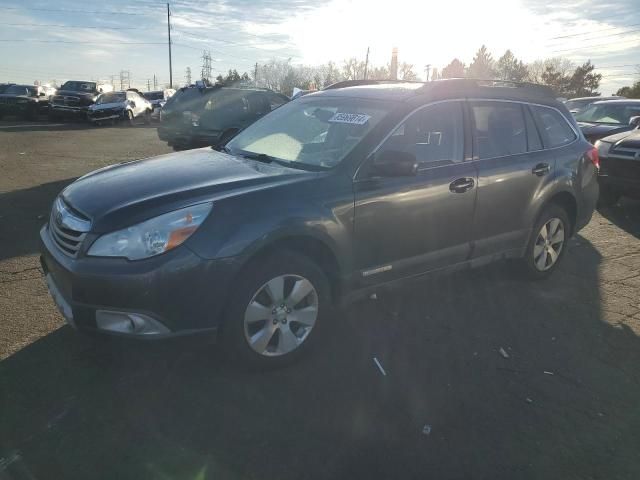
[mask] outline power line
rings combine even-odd
[[[28,39],[0,39],[0,42],[20,42],[43,43],[53,43],[72,44],[80,46],[83,45],[102,45],[104,46],[106,42],[110,45],[118,44],[119,45],[165,45],[165,42],[122,42],[118,41],[98,42],[84,42],[60,40],[50,40]]]
[[[115,11],[90,11],[84,10],[62,9],[36,8],[28,7],[2,7],[3,10],[20,10],[37,11],[48,12],[71,13],[96,14],[117,15],[123,15],[144,16],[148,13],[129,12]]]
[[[43,24],[21,23],[0,23],[0,25],[11,26],[43,27],[62,28],[96,29],[123,30],[135,30],[156,28],[158,27],[148,27],[140,26],[130,27],[116,26],[118,27],[110,26],[89,26],[75,25],[53,24]]]
[[[613,44],[609,43],[609,42],[593,44],[580,46],[577,47],[551,51],[552,54],[558,53],[578,51],[581,50],[592,48],[611,46],[620,46],[621,44],[625,44],[632,42],[633,43],[624,49],[632,48],[636,44],[640,44],[640,38],[638,39],[628,40]]]
[[[584,35],[614,30],[621,28],[627,28],[636,26],[640,26],[640,23],[633,23],[635,24],[624,25],[597,30],[591,30],[583,32],[565,35],[548,38],[552,40],[568,38]]]
[[[623,35],[632,34],[640,32],[640,29],[632,29],[634,30],[629,30],[627,31],[609,34],[598,36],[593,37],[589,37],[582,39],[579,40],[581,41],[587,41],[605,38],[609,38],[611,37]],[[561,46],[559,45],[550,45],[553,46]]]

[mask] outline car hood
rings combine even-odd
[[[582,132],[587,139],[592,142],[613,134],[630,130],[632,127],[628,125],[599,124],[582,122],[578,122],[578,126],[581,128]]]
[[[55,94],[55,95],[59,95],[74,96],[82,98],[92,98],[98,95],[97,93],[91,92],[82,92],[71,90],[57,90]]]
[[[92,220],[92,232],[102,233],[126,227],[163,213],[194,204],[223,198],[245,192],[298,181],[314,177],[316,173],[284,167],[276,164],[266,164],[225,154],[208,148],[182,152],[111,166],[85,175],[67,187],[61,194],[67,204]]]
[[[636,129],[634,130],[620,133],[601,139],[605,142],[609,143],[614,144],[618,147],[621,147],[635,149],[640,149],[640,130]]]
[[[90,107],[91,111],[96,111],[112,109],[117,108],[125,108],[126,104],[125,100],[122,102],[116,102],[100,104],[95,104]]]

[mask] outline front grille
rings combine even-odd
[[[601,165],[602,167],[602,173],[611,177],[615,177],[633,180],[640,180],[640,160],[610,158],[602,159]]]
[[[74,96],[57,95],[53,97],[53,104],[57,105],[72,106],[78,106],[80,103],[80,98],[75,96]]]
[[[82,245],[83,240],[90,229],[91,221],[69,207],[59,198],[54,202],[49,222],[49,231],[51,238],[60,249],[64,253],[72,257],[76,257]]]
[[[0,97],[0,103],[2,104],[6,104],[10,105],[17,104],[17,98],[15,97]]]
[[[110,109],[106,110],[96,110],[91,113],[91,117],[97,119],[111,116],[115,115],[119,115],[122,113],[122,109]]]

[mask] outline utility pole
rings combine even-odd
[[[369,46],[367,49],[365,65],[364,74],[364,80],[367,80],[368,71],[369,55],[369,50],[370,52]]]
[[[171,33],[170,16],[170,10],[169,3],[167,3],[167,18],[168,38],[168,42],[169,62],[170,84],[170,88],[173,88],[172,75],[172,63],[171,40]]]
[[[190,85],[191,85],[192,79],[191,69],[190,67],[186,67],[186,73],[185,78],[187,86]]]
[[[115,82],[114,84],[115,75],[110,75],[110,81],[111,85],[115,90]]]
[[[255,65],[254,80],[254,86],[257,86],[258,76],[258,64],[256,61]]]
[[[156,74],[154,74],[153,79],[154,90],[157,90],[157,79]]]
[[[125,90],[125,83],[127,86],[127,88],[130,88],[130,71],[121,70],[120,73],[120,90]]]
[[[149,78],[147,81],[147,91],[150,91],[151,89],[151,81]]]
[[[430,78],[430,76],[431,64],[427,64],[425,67],[426,75],[426,81],[428,82]]]

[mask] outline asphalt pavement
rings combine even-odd
[[[571,241],[561,269],[547,281],[530,283],[517,277],[507,263],[425,280],[337,311],[322,341],[309,357],[287,369],[264,373],[248,373],[220,356],[216,347],[178,343],[143,344],[87,338],[66,327],[47,293],[38,260],[38,230],[45,221],[55,195],[78,176],[109,164],[166,153],[170,150],[157,139],[154,127],[109,127],[0,121],[0,479],[409,479],[640,479],[640,338],[640,202],[625,199],[621,205],[596,214],[590,225]]]

